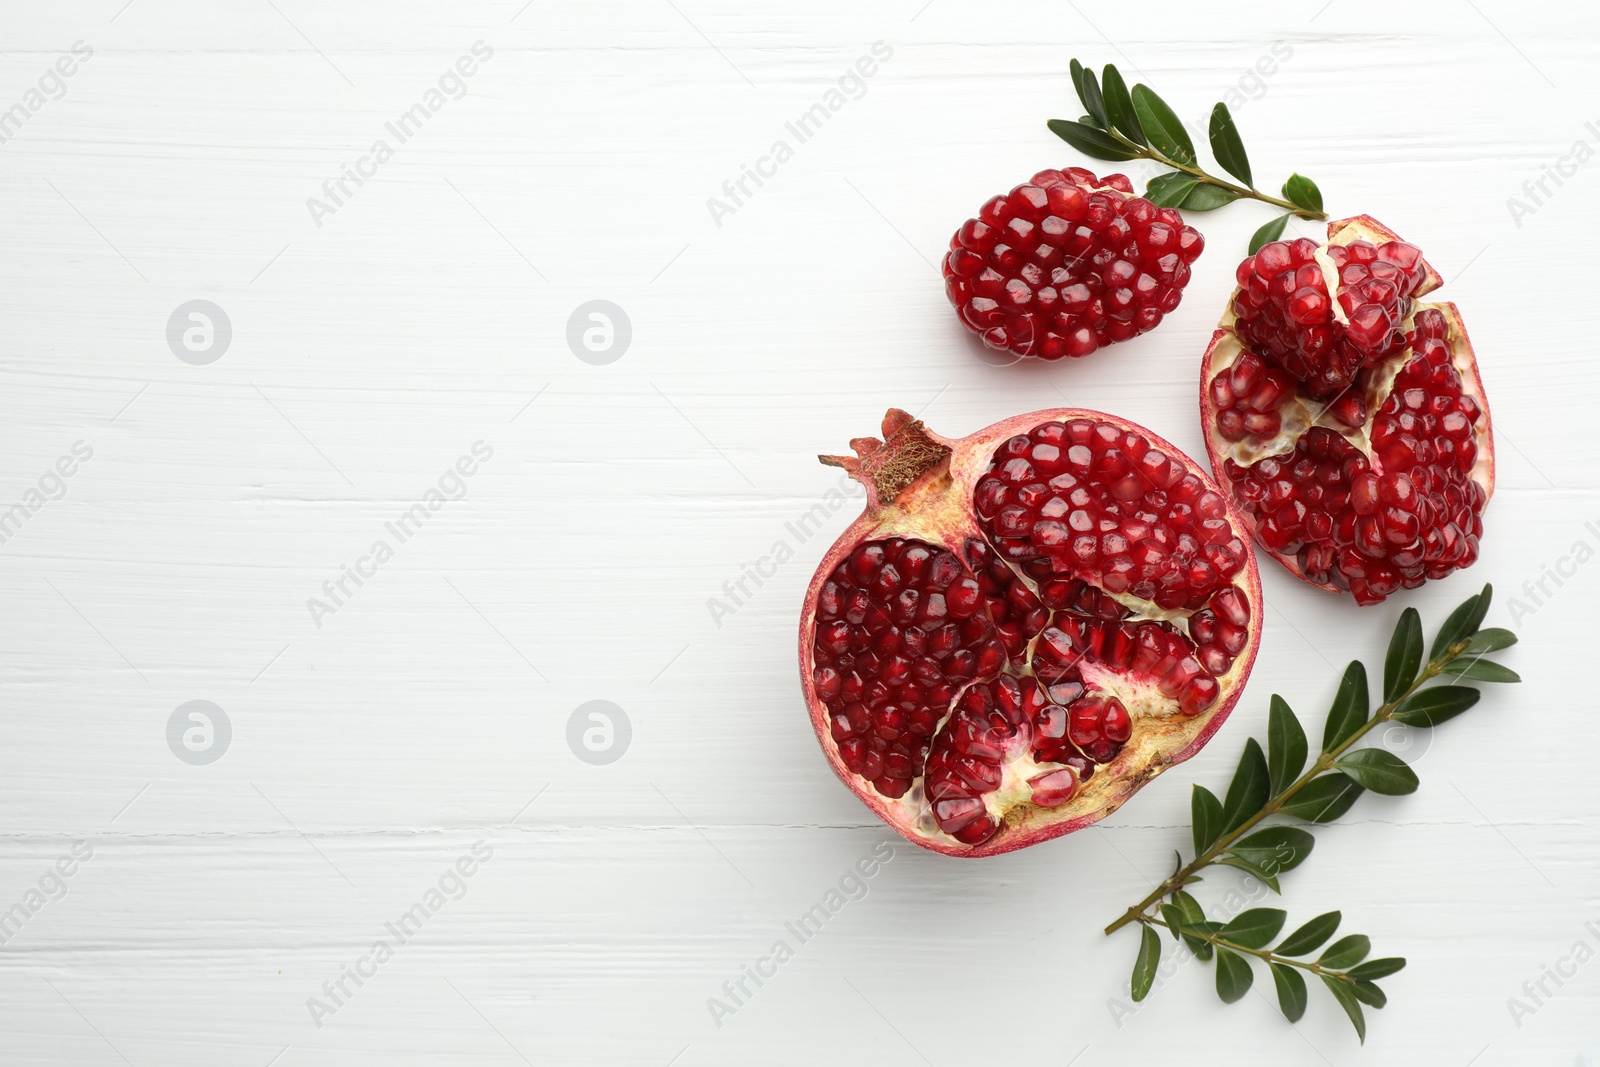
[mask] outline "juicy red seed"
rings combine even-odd
[[[1123,704],[1114,697],[1091,696],[1075,701],[1068,709],[1068,736],[1076,746],[1095,762],[1103,764],[1112,761],[1132,734],[1132,720]]]
[[[1133,195],[1131,183],[1121,174],[1102,179],[1082,169],[1043,171],[1005,197],[994,198],[956,232],[943,264],[947,295],[963,323],[991,347],[1041,359],[1080,358],[1104,346],[1153,328],[1177,306],[1190,277],[1190,267],[1204,247],[1203,237],[1176,214]]]

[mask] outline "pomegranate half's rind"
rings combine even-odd
[[[1372,439],[1375,419],[1395,392],[1397,376],[1416,353],[1410,342],[1419,320],[1443,321],[1450,365],[1459,377],[1460,394],[1475,402],[1478,412],[1469,436],[1477,451],[1465,478],[1482,489],[1482,501],[1473,517],[1481,525],[1481,510],[1493,493],[1495,478],[1492,416],[1474,350],[1458,307],[1454,303],[1413,301],[1407,315],[1395,325],[1409,340],[1402,349],[1363,370],[1348,392],[1329,400],[1314,399],[1302,388],[1277,403],[1273,413],[1280,426],[1273,432],[1231,437],[1223,433],[1215,383],[1249,351],[1239,333],[1235,299],[1231,297],[1201,362],[1199,409],[1211,469],[1259,546],[1298,578],[1329,592],[1353,593],[1350,581],[1334,574],[1323,580],[1305,573],[1300,551],[1279,551],[1261,531],[1261,515],[1244,500],[1228,469],[1251,468],[1266,458],[1289,462],[1304,435],[1316,428],[1335,433],[1354,448],[1378,475],[1384,472]],[[1403,240],[1392,230],[1367,215],[1329,223],[1327,247],[1363,241],[1379,246]],[[1415,298],[1441,286],[1442,276],[1425,260],[1418,260]],[[1339,414],[1339,400],[1358,399],[1364,423],[1352,428]],[[1368,590],[1357,603],[1376,603],[1385,597]],[[1283,372],[1267,357],[1256,356],[1274,374]],[[1403,579],[1405,589],[1422,583],[1422,577]],[[1426,399],[1431,403],[1436,395],[1429,390]]]
[[[962,539],[979,534],[972,508],[972,491],[1000,445],[1044,423],[1089,419],[1113,422],[1142,436],[1211,486],[1211,478],[1181,450],[1145,428],[1088,409],[1044,409],[1004,420],[963,439],[944,438],[913,424],[928,440],[949,450],[948,460],[901,488],[893,471],[875,481],[858,473],[867,490],[867,509],[828,549],[808,587],[799,635],[800,674],[813,729],[833,771],[871,810],[914,845],[946,855],[973,858],[1002,854],[1070,833],[1104,819],[1154,777],[1195,754],[1224,723],[1242,693],[1259,647],[1263,604],[1259,576],[1253,554],[1246,550],[1244,567],[1231,580],[1244,593],[1249,609],[1248,641],[1225,672],[1216,676],[1221,691],[1215,703],[1199,714],[1145,714],[1149,709],[1132,698],[1133,733],[1112,760],[1095,768],[1067,803],[1049,809],[1012,797],[993,836],[978,845],[966,845],[938,827],[920,785],[896,799],[880,794],[871,783],[846,767],[830,728],[830,710],[813,683],[818,620],[813,609],[834,572],[862,543],[907,537],[949,549],[959,557]],[[1228,520],[1248,544],[1248,527],[1230,505]],[[1163,612],[1151,605],[1148,618],[1182,618],[1183,612]],[[867,438],[851,442],[858,450],[878,444]],[[1036,590],[1036,583],[1019,573],[1015,578]],[[1035,677],[1027,667],[1013,673],[1025,679]]]

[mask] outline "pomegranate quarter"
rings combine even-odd
[[[1212,468],[1263,548],[1296,575],[1324,589],[1348,592],[1363,605],[1473,564],[1483,530],[1481,515],[1495,484],[1489,409],[1470,342],[1455,304],[1423,304],[1416,299],[1441,285],[1441,278],[1416,249],[1370,217],[1330,222],[1326,244],[1306,239],[1269,243],[1238,266],[1236,291],[1205,356],[1201,384],[1201,412]]]
[[[1077,409],[1047,410],[1007,419],[962,439],[944,439],[904,412],[889,410],[881,439],[854,439],[855,457],[820,457],[863,482],[867,510],[831,547],[809,585],[800,631],[801,676],[813,728],[834,771],[878,816],[916,845],[946,854],[977,857],[1007,852],[1083,828],[1110,814],[1151,778],[1195,753],[1221,725],[1242,691],[1259,644],[1262,610],[1259,578],[1246,527],[1218,488],[1190,458],[1144,428],[1102,413]]]

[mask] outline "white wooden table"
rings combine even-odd
[[[21,505],[0,549],[0,912],[13,907],[0,951],[0,1062],[168,1065],[1125,1063],[1574,1064],[1600,1059],[1600,963],[1561,963],[1579,942],[1600,950],[1600,727],[1592,685],[1600,532],[1594,328],[1600,18],[1591,5],[1296,0],[1243,13],[1195,4],[732,3],[715,0],[315,4],[300,0],[15,0],[1,9],[0,145],[0,510]],[[952,229],[986,198],[1045,166],[1083,162],[1043,130],[1046,117],[1076,117],[1065,70],[1070,56],[1118,63],[1199,118],[1229,90],[1258,175],[1312,174],[1337,213],[1372,212],[1426,249],[1472,326],[1499,431],[1500,481],[1475,569],[1376,609],[1359,610],[1264,568],[1271,615],[1249,694],[1213,745],[1093,831],[978,864],[917,852],[876,823],[825,767],[804,717],[792,650],[800,590],[856,500],[803,542],[788,527],[837,485],[816,462],[901,404],[949,435],[1062,402],[1120,412],[1199,452],[1194,386],[1198,358],[1262,207],[1243,205],[1199,220],[1210,242],[1183,305],[1158,332],[1075,365],[999,367],[977,356],[946,306],[934,265]],[[1136,937],[1099,932],[1186,848],[1189,783],[1220,787],[1278,691],[1316,724],[1349,657],[1377,657],[1403,603],[1430,622],[1487,579],[1501,591],[1490,619],[1526,639],[1506,660],[1529,680],[1412,748],[1424,785],[1412,798],[1364,798],[1284,885],[1292,922],[1336,906],[1385,953],[1410,957],[1363,1049],[1323,992],[1295,1028],[1263,994],[1223,1008],[1205,966],[1183,965],[1137,1012],[1125,1000]],[[803,945],[785,929],[887,841],[893,856]],[[568,724],[596,699],[622,709],[609,764],[578,759]],[[575,350],[568,319],[594,299],[623,309],[632,334]],[[707,605],[780,541],[795,554],[722,618]],[[708,1008],[782,937],[796,950],[730,1014]],[[1507,1006],[1547,965],[1575,971],[1530,1015]],[[1535,605],[1527,588],[1582,542],[1585,560]],[[839,107],[802,142],[786,126],[836,90]],[[1535,205],[1522,188],[1549,168],[1566,172]]]

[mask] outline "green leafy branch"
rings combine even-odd
[[[1281,237],[1291,216],[1312,220],[1327,220],[1319,187],[1310,179],[1295,173],[1284,184],[1281,198],[1256,189],[1242,139],[1226,104],[1218,101],[1211,114],[1208,133],[1212,153],[1222,169],[1243,185],[1207,172],[1199,164],[1193,141],[1181,120],[1164,100],[1142,83],[1129,88],[1114,65],[1106,64],[1101,79],[1075,59],[1071,61],[1072,81],[1086,113],[1077,121],[1050,119],[1047,127],[1064,141],[1095,159],[1114,161],[1146,158],[1174,169],[1148,180],[1145,196],[1158,206],[1201,212],[1215,210],[1244,197],[1287,209],[1252,236],[1250,251],[1253,255],[1262,245]]]
[[[1153,926],[1169,928],[1203,959],[1218,958],[1218,994],[1231,1003],[1250,987],[1249,967],[1241,952],[1264,959],[1272,968],[1284,1014],[1295,1021],[1304,1010],[1304,980],[1298,975],[1284,976],[1297,967],[1320,975],[1365,1040],[1361,1004],[1381,1008],[1385,999],[1374,981],[1403,967],[1404,960],[1384,960],[1358,967],[1370,947],[1365,936],[1344,937],[1311,966],[1287,959],[1317,948],[1340,921],[1336,911],[1312,920],[1270,952],[1264,948],[1283,926],[1283,912],[1253,908],[1225,924],[1207,920],[1199,904],[1184,890],[1206,866],[1224,865],[1245,871],[1280,893],[1279,875],[1301,864],[1314,848],[1314,837],[1304,828],[1280,824],[1256,828],[1273,815],[1291,816],[1312,824],[1332,822],[1346,813],[1364,791],[1399,796],[1415,791],[1419,780],[1410,766],[1386,749],[1354,746],[1372,730],[1391,721],[1418,728],[1436,727],[1472,707],[1481,695],[1472,685],[1429,684],[1442,677],[1481,682],[1519,682],[1517,673],[1485,657],[1516,644],[1515,634],[1500,628],[1479,629],[1493,597],[1488,585],[1451,612],[1425,656],[1421,619],[1414,607],[1403,611],[1388,648],[1383,671],[1383,704],[1369,715],[1370,694],[1365,666],[1354,660],[1345,671],[1328,715],[1320,752],[1307,768],[1309,747],[1304,728],[1282,697],[1271,697],[1266,750],[1251,737],[1224,799],[1197,783],[1192,798],[1194,860],[1178,866],[1172,875],[1105,929],[1108,935],[1133,922],[1143,925],[1144,935],[1134,973],[1134,1000],[1146,996],[1161,947]],[[1328,926],[1324,937],[1312,940],[1319,923]]]

